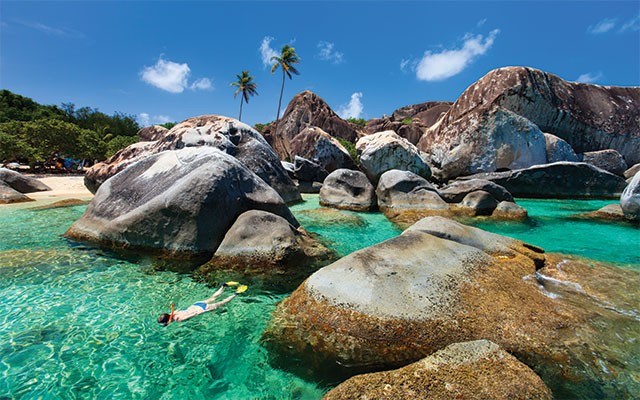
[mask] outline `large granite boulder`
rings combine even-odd
[[[600,168],[620,176],[623,176],[628,167],[624,159],[620,153],[612,149],[603,150],[583,153],[582,161]],[[640,151],[639,147],[637,151]]]
[[[303,130],[291,140],[290,145],[291,154],[295,157],[297,156],[311,160],[322,166],[329,173],[341,168],[351,169],[355,169],[355,164],[349,154],[348,150],[336,139],[317,127],[308,127]]]
[[[475,174],[461,179],[482,179],[491,181],[503,187],[514,196],[529,198],[617,198],[624,189],[626,183],[621,177],[586,163],[559,162],[550,164],[533,166],[529,168],[511,171]]]
[[[362,137],[356,144],[356,149],[358,153],[361,167],[371,181],[377,183],[381,175],[385,172],[394,169],[409,171],[428,179],[431,175],[430,168],[420,154],[417,148],[406,139],[402,138],[392,131],[385,131]]]
[[[477,191],[484,191],[490,193],[496,200],[513,202],[513,196],[503,187],[495,183],[485,179],[468,179],[466,180],[457,180],[442,188],[439,191],[440,196],[449,203],[459,203],[470,193]]]
[[[450,109],[453,103],[449,102],[435,101],[421,103],[405,106],[395,110],[392,114],[391,119],[394,121],[401,121],[409,119],[418,120],[423,128],[427,128],[435,124],[440,117]]]
[[[629,164],[638,163],[640,158],[640,87],[616,87],[567,82],[552,74],[526,67],[507,67],[491,71],[468,88],[438,122],[429,128],[418,144],[420,149],[430,154],[442,169],[444,180],[481,171],[490,172],[499,167],[500,163],[494,163],[492,158],[482,157],[487,163],[480,168],[472,154],[482,155],[486,148],[489,153],[494,153],[494,144],[499,142],[492,139],[497,114],[505,117],[510,112],[527,119],[531,125],[564,139],[578,153],[612,148],[621,153]],[[531,130],[512,129],[511,134],[519,137],[523,133],[531,138]],[[526,124],[509,124],[505,127],[525,128]],[[527,140],[513,138],[506,142]]]
[[[314,239],[300,227],[296,228],[288,221],[282,217],[262,210],[249,210],[240,215],[225,235],[213,258],[204,266],[199,269],[200,273],[210,270],[234,270],[253,275],[259,273],[284,275],[299,274],[312,268],[327,264],[333,257],[333,253]]]
[[[9,187],[20,193],[30,193],[44,191],[49,191],[52,189],[38,180],[15,171],[10,170],[6,168],[0,168],[0,183],[3,183]]]
[[[640,172],[638,171],[624,190],[620,198],[620,206],[622,209],[624,217],[632,221],[640,221]]]
[[[470,216],[491,215],[497,207],[499,202],[488,192],[482,190],[478,190],[470,193],[465,196],[458,206],[459,209]]]
[[[562,139],[554,135],[548,133],[544,133],[546,144],[547,163],[552,163],[561,161],[565,161],[576,162],[580,161],[578,156],[568,143]]]
[[[501,107],[496,107],[479,115],[472,126],[455,137],[449,137],[431,146],[424,145],[430,137],[435,140],[437,136],[424,135],[418,145],[420,149],[430,154],[431,160],[437,164],[441,174],[440,179],[444,180],[457,176],[480,172],[486,172],[499,170],[525,168],[533,165],[547,163],[546,142],[543,134],[537,126],[526,119]]]
[[[102,184],[82,217],[71,226],[65,236],[78,240],[90,242],[109,247],[145,250],[177,257],[211,257],[221,243],[227,231],[240,214],[253,209],[268,211],[284,218],[295,227],[299,225],[278,193],[237,159],[215,148],[209,147],[188,147],[178,150],[166,151],[145,157],[134,163]]]
[[[322,98],[310,91],[303,91],[294,96],[288,105],[282,117],[278,122],[277,133],[273,131],[276,127],[273,123],[264,128],[262,132],[267,140],[282,159],[293,159],[294,155],[291,150],[291,141],[306,128],[310,126],[318,127],[333,137],[344,139],[354,143],[359,134],[357,126],[339,117]]]
[[[374,209],[376,205],[376,198],[374,188],[363,172],[345,169],[338,169],[327,176],[319,193],[319,201],[322,206],[358,211],[370,211]]]
[[[146,157],[167,150],[174,150],[190,147],[213,147],[233,156],[277,191],[287,203],[300,201],[301,197],[295,186],[280,163],[278,157],[262,136],[250,126],[231,118],[215,115],[206,115],[187,119],[163,134],[161,138],[155,141],[147,142],[139,142],[119,151],[104,163],[97,164],[88,170],[85,176],[85,184],[93,193],[105,181],[130,165]]]
[[[294,175],[298,180],[306,182],[323,182],[326,177],[328,176],[328,172],[320,165],[310,160],[300,157],[296,156],[294,160]]]
[[[452,344],[421,360],[397,370],[355,376],[337,386],[325,396],[323,400],[360,399],[439,399],[443,400],[456,399],[482,400],[487,399],[553,399],[551,391],[531,369],[503,350],[496,344],[487,340],[478,340]]]
[[[640,386],[633,379],[637,341],[633,338],[640,333],[634,310],[639,306],[634,287],[640,283],[638,271],[622,271],[616,268],[573,261],[560,256],[542,254],[540,249],[516,240],[463,225],[441,217],[429,217],[420,221],[397,237],[351,254],[315,272],[286,299],[278,305],[264,336],[265,342],[274,353],[297,358],[309,369],[350,374],[375,371],[403,366],[421,359],[453,343],[483,339],[491,340],[537,372],[558,398],[626,398]]]
[[[379,209],[392,221],[400,223],[408,219],[413,219],[413,215],[419,215],[422,217],[432,215],[449,215],[450,211],[449,206],[440,196],[434,186],[425,179],[409,171],[391,170],[386,172],[381,176],[376,189],[376,195]]]
[[[142,142],[156,141],[162,139],[166,135],[169,130],[163,126],[155,125],[151,125],[153,126],[148,126],[141,129],[136,133]]]

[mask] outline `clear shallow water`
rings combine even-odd
[[[105,252],[71,243],[60,236],[84,210],[82,206],[34,212],[23,206],[0,207],[0,392],[0,397],[45,398],[100,398],[227,399],[250,398],[277,399],[319,399],[328,388],[271,367],[266,352],[258,342],[275,304],[287,295],[254,286],[223,309],[164,329],[155,320],[173,300],[180,308],[209,296],[214,289],[195,281],[186,275],[165,271],[155,271],[147,261],[129,262]],[[581,254],[593,258],[640,265],[638,258],[638,230],[629,226],[570,220],[563,218],[577,212],[594,210],[610,202],[522,201],[532,217],[532,223],[478,223],[487,229],[515,236],[553,251]],[[317,196],[304,196],[308,201],[291,208],[305,229],[316,234],[343,255],[397,235],[401,231],[378,213],[358,213],[320,209]]]
[[[524,223],[514,222],[492,222],[487,220],[474,223],[474,225],[489,231],[513,237],[541,247],[548,252],[558,252],[577,255],[597,260],[629,265],[640,270],[640,229],[630,224],[580,219],[575,218],[576,215],[597,210],[616,201],[598,200],[551,200],[517,199],[518,204],[527,209],[530,220]]]

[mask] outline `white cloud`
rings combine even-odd
[[[400,69],[403,73],[407,73],[411,71],[415,71],[418,61],[419,60],[416,60],[411,57],[410,57],[406,59],[403,58],[400,63]]]
[[[262,61],[264,67],[271,66],[273,62],[271,60],[272,57],[276,57],[280,54],[277,51],[270,47],[270,43],[275,39],[273,37],[265,36],[262,40],[259,50],[260,50]]]
[[[594,83],[601,79],[604,75],[599,71],[595,73],[589,73],[581,74],[576,80],[576,82],[585,83]]]
[[[415,69],[417,78],[424,81],[441,81],[456,75],[460,73],[478,57],[485,54],[489,50],[493,44],[497,35],[500,31],[497,28],[489,33],[486,38],[481,35],[477,35],[473,36],[469,34],[465,35],[464,42],[460,48],[456,49],[446,49],[436,53],[430,51],[426,51],[423,57],[417,64]]]
[[[477,26],[478,28],[483,26],[487,21],[487,19],[485,18],[483,19],[479,21],[478,20]]]
[[[590,25],[587,29],[587,32],[593,34],[602,34],[607,32],[613,29],[616,25],[616,19],[614,19],[606,18],[594,25]]]
[[[638,15],[634,18],[630,20],[623,24],[619,31],[620,33],[628,31],[636,31],[640,30],[640,13],[638,13]]]
[[[174,120],[170,117],[165,115],[156,115],[152,116],[147,113],[141,113],[137,115],[137,119],[141,126],[145,127],[147,126],[168,123],[166,122],[171,122]]]
[[[208,78],[200,78],[192,83],[190,86],[190,89],[195,90],[213,90],[213,85],[212,81]]]
[[[335,50],[334,47],[334,43],[324,41],[320,41],[317,45],[319,51],[317,57],[321,60],[326,61],[330,61],[334,64],[339,64],[344,62],[344,54]]]
[[[163,59],[161,55],[155,65],[148,67],[144,67],[140,74],[143,81],[160,89],[173,93],[181,93],[187,88],[194,90],[212,90],[213,86],[212,81],[208,78],[201,78],[189,85],[188,80],[191,70],[187,63],[177,63]]]
[[[349,103],[339,107],[338,112],[339,116],[344,119],[351,118],[360,118],[362,114],[363,110],[363,105],[361,101],[363,96],[362,92],[354,92],[351,96]]]

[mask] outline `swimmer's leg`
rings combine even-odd
[[[234,298],[236,297],[236,294],[232,294],[232,295],[221,301],[216,303],[210,304],[208,304],[206,310],[204,311],[211,311],[216,309],[225,304],[229,302]]]

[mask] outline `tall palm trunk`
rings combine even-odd
[[[275,127],[273,135],[274,139],[275,139],[277,132],[279,120],[281,106],[281,102],[282,100],[284,87],[285,81],[285,72],[284,68],[282,68],[283,72],[283,75],[281,89],[279,101],[277,114],[276,117]]]
[[[244,99],[242,95],[241,96],[241,100],[239,116],[238,120],[241,121],[242,112],[243,102]]]

